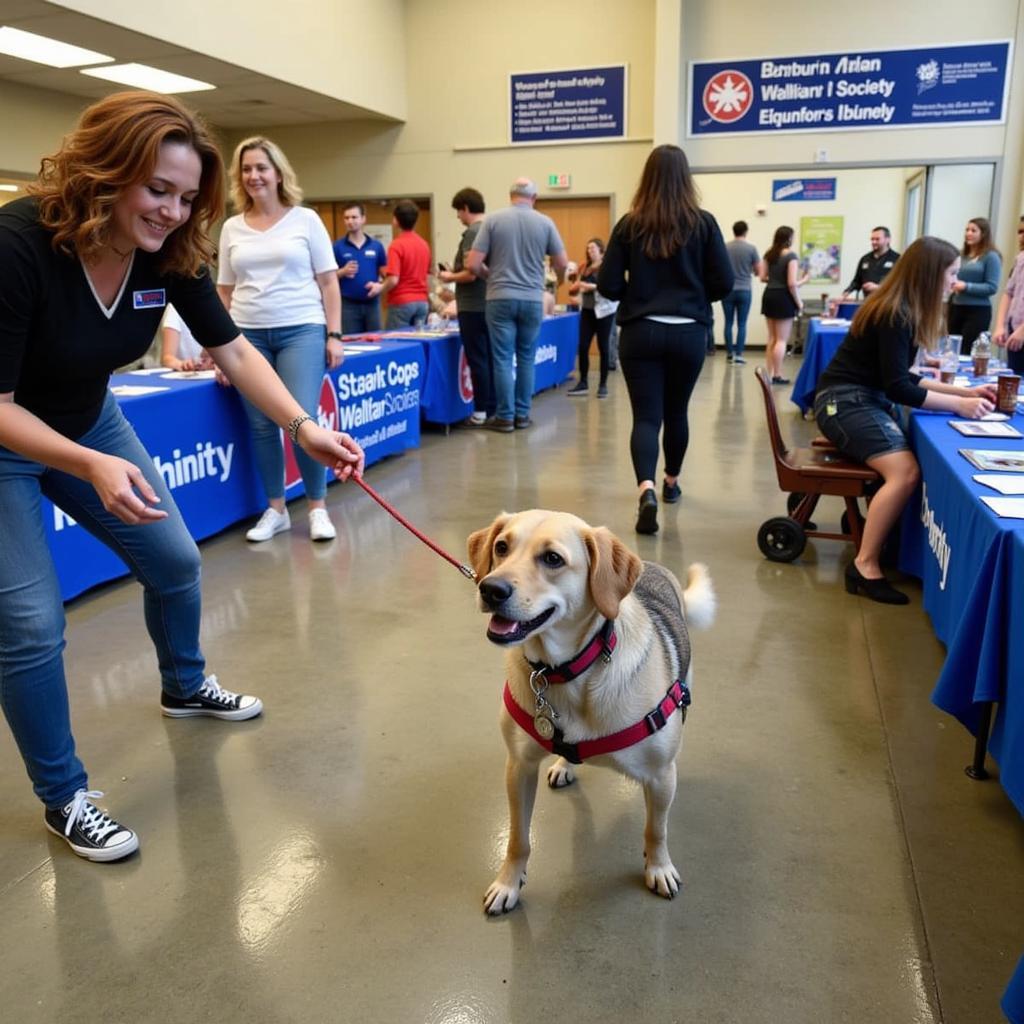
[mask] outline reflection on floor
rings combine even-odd
[[[585,767],[575,788],[539,794],[529,883],[521,908],[505,919],[486,921],[480,899],[500,860],[506,829],[502,747],[497,727],[502,654],[486,642],[470,585],[353,487],[332,487],[328,501],[340,532],[333,544],[312,546],[301,514],[292,533],[249,547],[240,528],[204,545],[205,653],[224,686],[261,694],[267,714],[243,725],[161,719],[138,588],[120,584],[74,604],[69,613],[69,671],[78,746],[107,805],[141,834],[142,854],[120,865],[87,865],[47,834],[10,739],[0,745],[5,840],[0,848],[0,938],[4,1019],[17,1022],[196,1021],[532,1022],[541,1018],[581,1021],[989,1024],[999,1019],[997,999],[1024,945],[1024,823],[995,783],[973,784],[962,775],[969,737],[927,700],[943,654],[918,601],[896,611],[846,596],[839,581],[848,548],[812,541],[799,565],[768,564],[754,544],[759,522],[780,508],[752,366],[728,366],[721,354],[707,364],[691,405],[692,437],[680,504],[662,509],[660,534],[639,539],[632,531],[635,502],[628,458],[629,404],[617,373],[609,401],[567,400],[563,390],[539,396],[533,428],[508,436],[466,431],[428,435],[422,450],[373,468],[369,481],[446,548],[461,554],[466,536],[502,509],[557,507],[609,526],[638,551],[679,571],[695,558],[709,563],[722,605],[716,626],[695,638],[696,676],[670,844],[686,888],[675,902],[660,901],[642,888],[642,794],[613,775]],[[786,430],[804,430],[782,394]]]

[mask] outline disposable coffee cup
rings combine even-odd
[[[942,370],[940,376],[941,383],[952,384],[955,382],[956,374],[956,370]]]
[[[988,375],[988,371],[990,356],[975,356],[973,359],[973,372],[975,377],[982,377]]]
[[[1015,413],[1017,409],[1017,397],[1021,378],[1014,374],[1000,374],[997,380],[997,409],[1001,412],[1009,414]]]

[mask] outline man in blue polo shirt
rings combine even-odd
[[[386,250],[380,242],[366,235],[363,230],[366,220],[365,207],[360,203],[353,203],[345,207],[343,213],[347,234],[333,244],[334,254],[339,267],[338,274],[342,300],[342,332],[346,335],[381,330],[379,297],[382,289],[381,274],[387,264]]]

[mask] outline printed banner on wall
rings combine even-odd
[[[840,279],[843,224],[843,217],[839,216],[802,217],[800,221],[800,266],[802,273],[810,273],[809,284],[838,284]]]
[[[840,131],[931,126],[947,127],[1004,123],[1012,46],[1010,40],[985,43],[730,61],[690,62],[690,136],[811,131]]]
[[[832,201],[836,199],[837,183],[837,178],[804,178],[800,179],[773,179],[772,202],[797,201]]]
[[[517,144],[561,143],[580,141],[597,141],[624,138],[626,133],[626,65],[594,68],[510,74],[510,143]]]

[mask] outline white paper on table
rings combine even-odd
[[[120,397],[132,397],[172,390],[168,387],[154,386],[130,385],[115,385],[110,388],[111,392]]]
[[[170,372],[168,368],[163,366],[157,367],[142,368],[134,370],[128,372],[132,375],[141,375],[145,376],[150,375],[163,375]]]
[[[950,420],[949,425],[963,435],[968,436],[1018,438],[1022,437],[1022,433],[1008,422],[992,422],[976,420]]]
[[[377,352],[381,350],[381,346],[377,344],[346,342],[344,344],[344,351],[347,353],[364,353]]]
[[[822,317],[818,319],[821,326],[850,326],[851,321],[843,318],[830,318]]]
[[[981,496],[981,500],[1001,518],[1024,519],[1024,497],[997,497]]]
[[[972,477],[974,481],[991,488],[1004,495],[1024,495],[1024,478],[1010,474],[977,474]]]
[[[169,371],[164,374],[164,379],[185,380],[212,380],[216,378],[216,371],[212,369],[207,370],[183,371]]]

